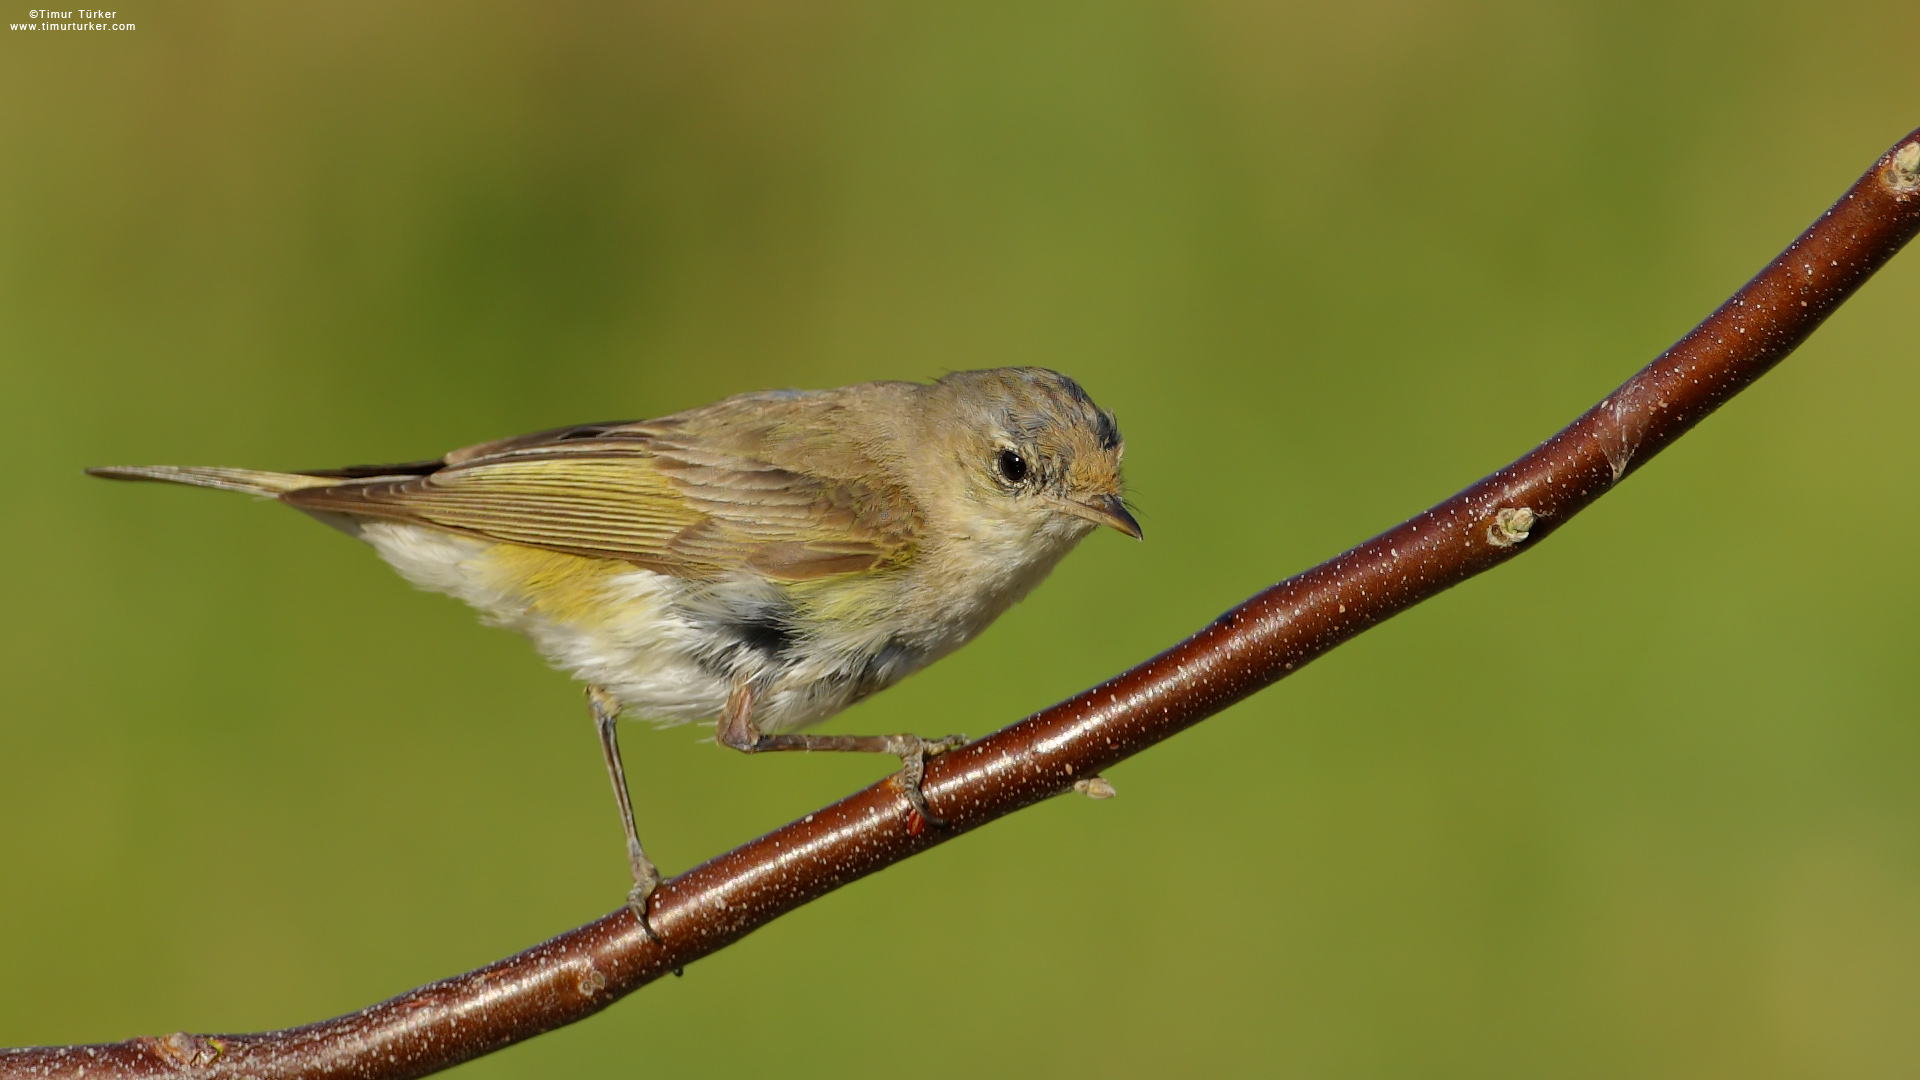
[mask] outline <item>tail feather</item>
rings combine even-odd
[[[343,482],[337,478],[226,467],[136,466],[109,466],[85,469],[89,475],[111,479],[168,482],[271,497],[306,488],[332,486]]]

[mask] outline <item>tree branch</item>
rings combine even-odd
[[[675,877],[656,892],[651,919],[664,940],[652,942],[625,909],[479,970],[424,986],[362,1011],[298,1028],[260,1034],[142,1038],[114,1044],[0,1050],[0,1077],[413,1077],[425,1075],[589,1016],[663,975],[719,950],[790,910],[958,835],[1055,795],[1251,695],[1362,631],[1535,545],[1786,356],[1920,229],[1920,130],[1901,141],[1778,258],[1690,333],[1583,416],[1518,461],[1396,528],[1259,594],[1168,651],[1086,692],[928,764],[925,797],[949,828],[928,828],[889,779]]]

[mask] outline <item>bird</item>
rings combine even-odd
[[[820,750],[884,753],[901,758],[900,789],[925,822],[942,827],[919,790],[926,759],[964,745],[964,737],[814,735],[799,732],[960,648],[1035,587],[1080,540],[1104,525],[1139,540],[1143,532],[1125,500],[1122,440],[1115,417],[1068,376],[1040,366],[951,372],[931,382],[878,381],[831,389],[754,391],[656,419],[579,424],[473,445],[430,460],[296,472],[189,466],[105,466],[85,470],[96,477],[184,484],[273,498],[367,543],[409,582],[468,602],[488,622],[522,632],[557,667],[583,681],[621,818],[632,882],[627,901],[650,938],[649,902],[662,877],[639,841],[618,741],[617,720],[627,714],[666,724],[713,720],[717,743],[744,752]]]

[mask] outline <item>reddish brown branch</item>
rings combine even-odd
[[[1398,527],[1252,598],[1174,648],[1091,690],[930,763],[923,789],[933,810],[951,823],[949,829],[926,828],[891,781],[877,784],[681,875],[657,892],[652,917],[665,943],[652,943],[625,909],[485,968],[425,986],[354,1014],[279,1032],[219,1037],[178,1035],[105,1045],[0,1051],[0,1077],[411,1077],[424,1075],[591,1015],[656,978],[714,952],[800,905],[980,825],[1050,797],[1248,696],[1371,626],[1530,548],[1786,356],[1920,229],[1920,130],[1903,139],[1787,250],[1698,327],[1586,414],[1520,460]]]

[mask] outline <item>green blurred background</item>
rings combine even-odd
[[[1627,3],[379,4],[140,3],[134,32],[0,37],[0,442],[9,469],[0,569],[0,1045],[271,1028],[333,1015],[501,956],[615,908],[625,884],[617,824],[579,691],[517,639],[403,583],[366,550],[294,513],[231,496],[85,480],[84,464],[166,462],[298,468],[428,456],[460,444],[573,421],[657,415],[754,387],[828,385],[1010,363],[1061,367],[1121,416],[1146,544],[1101,534],[976,644],[827,728],[984,733],[1146,657],[1253,591],[1375,533],[1528,449],[1645,363],[1770,258],[1919,117],[1920,5]],[[589,1021],[466,1067],[464,1075],[1105,1075],[1864,1077],[1920,1074],[1920,588],[1918,254],[1907,254],[1771,377],[1529,557],[1394,620],[1280,686],[1113,772],[1116,801],[1057,800],[837,893]],[[684,729],[630,727],[626,745],[645,837],[673,872],[882,776],[876,760],[742,759]]]

